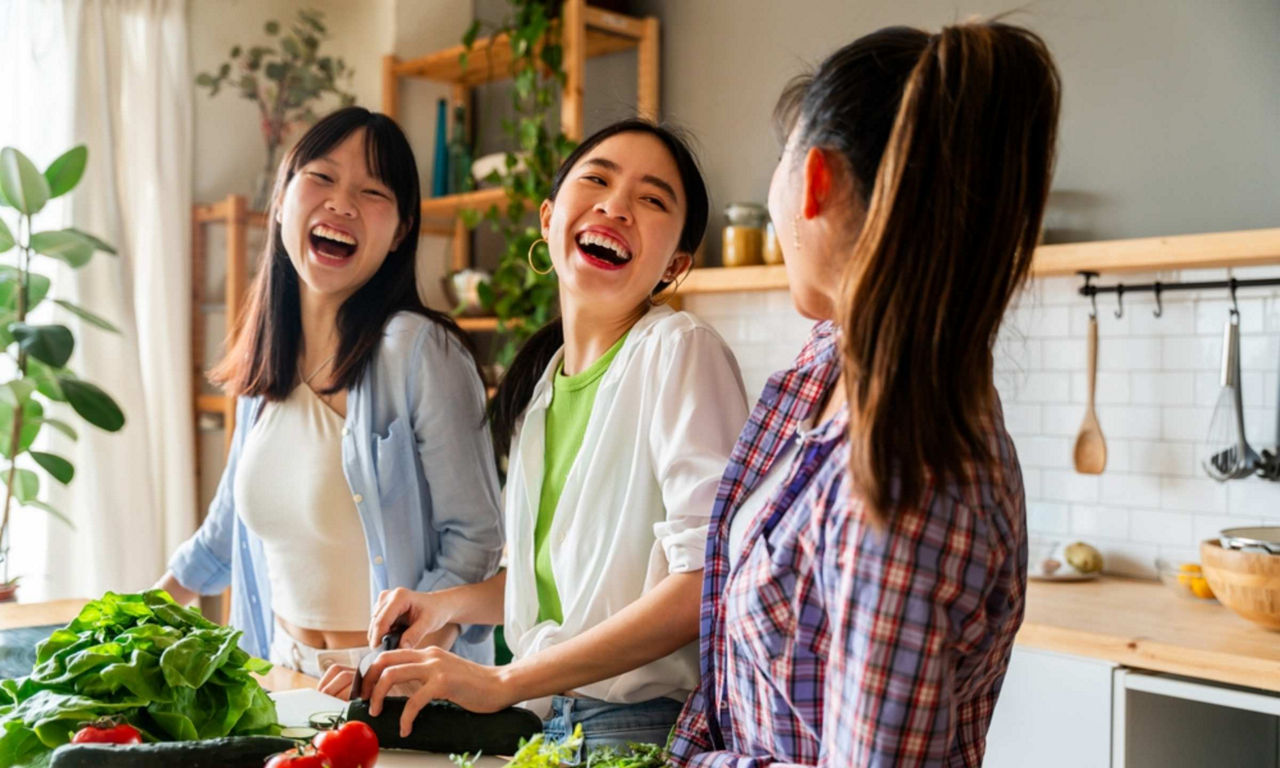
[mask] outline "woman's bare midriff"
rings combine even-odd
[[[282,628],[295,640],[304,645],[320,649],[343,649],[364,646],[368,645],[367,632],[362,630],[344,631],[330,631],[311,629],[296,626],[276,615],[277,624]]]

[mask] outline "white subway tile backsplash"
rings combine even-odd
[[[1121,438],[1146,439],[1156,439],[1162,435],[1162,418],[1161,407],[1133,405],[1126,406],[1105,405],[1097,405],[1098,420],[1105,436]]]
[[[1138,509],[1130,511],[1130,524],[1128,540],[1160,545],[1191,546],[1193,538],[1192,515],[1182,512],[1172,512],[1160,510]]]
[[[1159,476],[1130,473],[1106,472],[1100,476],[1100,500],[1103,505],[1152,508],[1160,507],[1160,480]]]
[[[1195,405],[1195,384],[1196,374],[1189,372],[1160,372],[1150,371],[1130,373],[1129,401],[1137,405]]]
[[[1162,412],[1162,428],[1158,437],[1164,440],[1198,442],[1203,441],[1207,434],[1214,408],[1210,407],[1163,407]]]
[[[1097,397],[1099,420],[1108,445],[1108,464],[1102,476],[1078,475],[1072,468],[1072,448],[1084,414],[1089,302],[1078,294],[1079,281],[1073,277],[1037,279],[1018,297],[1004,321],[994,351],[996,383],[1022,465],[1030,535],[1062,540],[1081,539],[1099,546],[1109,572],[1154,577],[1153,560],[1157,554],[1178,562],[1198,559],[1197,542],[1232,524],[1261,521],[1280,525],[1280,484],[1254,479],[1218,483],[1207,477],[1199,462],[1220,388],[1222,331],[1230,301],[1225,291],[1164,293],[1162,318],[1153,318],[1154,298],[1148,294],[1126,294],[1124,317],[1114,318],[1115,295],[1099,297],[1099,358]],[[738,356],[750,397],[755,399],[769,374],[789,364],[802,345],[813,323],[798,316],[786,290],[756,293],[690,296],[684,305],[716,327]],[[1248,438],[1257,450],[1276,444],[1277,391],[1280,387],[1280,289],[1240,291],[1243,400]],[[1225,279],[1224,269],[1123,276],[1126,283]]]
[[[1045,534],[1062,535],[1069,533],[1070,523],[1069,506],[1066,504],[1040,501],[1027,503],[1027,519],[1029,528]]]
[[[1161,490],[1159,507],[1166,510],[1180,510],[1201,513],[1224,513],[1227,508],[1227,489],[1225,484],[1211,479],[1206,476],[1197,478],[1171,477],[1161,477],[1160,482]]]
[[[1121,372],[1101,372],[1097,374],[1095,385],[1095,404],[1126,404],[1131,402],[1130,374]],[[1071,402],[1085,404],[1088,398],[1088,378],[1087,373],[1077,371],[1070,374],[1071,388]]]
[[[1129,510],[1116,506],[1103,507],[1090,505],[1071,505],[1071,532],[1073,536],[1088,539],[1096,539],[1101,538],[1122,540],[1128,536],[1129,526]]]
[[[1152,337],[1106,337],[1099,340],[1098,355],[1098,367],[1100,371],[1116,371],[1123,372],[1161,370],[1162,345],[1161,339]],[[1082,355],[1081,366],[1085,365]]]
[[[1099,476],[1077,474],[1073,469],[1062,470],[1043,469],[1041,474],[1042,500],[1056,502],[1078,502],[1097,503],[1099,496]]]

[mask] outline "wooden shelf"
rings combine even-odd
[[[497,329],[498,321],[497,317],[457,317],[456,321],[459,327],[466,331],[479,332],[493,331]]]
[[[504,205],[506,201],[506,193],[502,187],[497,187],[458,194],[424,199],[421,204],[421,215],[424,221],[424,228],[427,220],[436,221],[452,220],[463,210],[472,209],[483,212],[493,205]],[[451,227],[448,234],[453,234]]]
[[[1032,276],[1039,277],[1073,275],[1080,271],[1107,273],[1280,265],[1280,228],[1050,245],[1038,247],[1032,266]],[[774,290],[782,290],[788,287],[785,266],[763,266],[695,268],[680,289],[682,295]]]
[[[196,397],[196,409],[198,413],[205,414],[224,414],[227,406],[227,397],[223,395],[207,394],[201,394]]]
[[[1051,245],[1037,248],[1032,270],[1034,276],[1072,275],[1079,271],[1093,271],[1103,273],[1237,267],[1280,264],[1280,228],[1250,230]]]
[[[512,51],[509,39],[505,34],[492,39],[480,38],[473,43],[465,70],[461,65],[460,57],[467,49],[461,44],[420,57],[395,63],[390,70],[395,77],[412,77],[470,87],[511,78]],[[644,20],[587,6],[584,10],[585,30],[585,57],[591,58],[636,48],[640,45]]]
[[[785,267],[781,265],[762,265],[758,266],[694,268],[681,286],[678,293],[684,295],[771,290],[785,290],[788,286]]]

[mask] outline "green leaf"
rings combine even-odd
[[[15,239],[8,227],[2,219],[0,219],[0,253],[8,251],[15,243]]]
[[[65,231],[72,232],[80,236],[90,243],[97,251],[101,251],[113,255],[117,255],[117,251],[114,247],[97,237],[75,227],[67,227]]]
[[[25,469],[16,469],[13,480],[13,494],[24,505],[36,499],[39,491],[39,477],[35,472]],[[0,475],[5,483],[9,484],[9,471],[1,471]]]
[[[88,263],[94,252],[94,245],[77,232],[66,230],[35,233],[31,239],[31,248],[40,254],[61,260],[75,268],[79,268]]]
[[[230,58],[234,59],[239,57],[242,51],[241,46],[235,44],[230,51]]]
[[[466,30],[462,38],[462,43],[465,47],[469,48],[473,46],[481,27],[480,19],[475,19]]]
[[[41,423],[55,429],[70,439],[74,441],[78,440],[78,434],[72,426],[60,420],[52,418],[42,418]]]
[[[264,28],[267,35],[274,35],[278,34],[280,27],[279,23],[273,20],[265,23]]]
[[[55,299],[54,303],[70,312],[86,322],[104,330],[118,334],[120,331],[115,325],[97,315],[74,304],[68,301],[60,299]]]
[[[66,398],[61,389],[56,378],[58,371],[33,358],[27,358],[27,379],[34,383],[38,392],[51,400],[58,402],[65,402]],[[75,434],[70,435],[75,440]]]
[[[39,509],[58,519],[73,530],[77,529],[72,520],[60,511],[48,504],[38,500],[30,500],[24,503],[24,506]]]
[[[17,455],[25,452],[33,443],[40,430],[43,420],[43,408],[37,399],[27,399],[22,405],[22,424],[20,428]],[[0,455],[7,459],[12,458],[11,447],[15,408],[0,400]]]
[[[122,428],[125,422],[124,415],[114,400],[96,385],[68,376],[58,376],[57,380],[67,400],[79,415],[95,426],[110,432],[115,432]]]
[[[56,198],[70,191],[78,184],[86,167],[88,152],[84,145],[79,145],[69,150],[53,161],[45,171],[44,175],[48,183],[51,198]]]
[[[12,147],[5,147],[0,153],[0,188],[7,203],[25,215],[33,215],[42,209],[50,197],[49,183],[26,156]]]
[[[17,341],[21,350],[33,357],[55,368],[64,367],[74,348],[74,338],[69,329],[60,325],[32,325],[20,322],[9,324],[9,331]]]
[[[214,79],[209,73],[201,73],[197,75],[195,82],[197,85],[203,87],[212,87],[214,84]]]
[[[12,407],[16,407],[20,404],[25,403],[30,396],[36,389],[34,381],[27,378],[6,382],[0,389],[0,400]]]
[[[30,455],[40,467],[44,469],[56,480],[64,485],[69,484],[74,476],[74,466],[64,458],[50,453],[31,451]]]

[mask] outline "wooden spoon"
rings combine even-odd
[[[1088,334],[1088,401],[1086,413],[1081,425],[1074,448],[1074,465],[1077,472],[1084,474],[1101,474],[1105,468],[1107,456],[1106,444],[1096,415],[1095,402],[1098,332],[1096,317],[1091,317]]]

